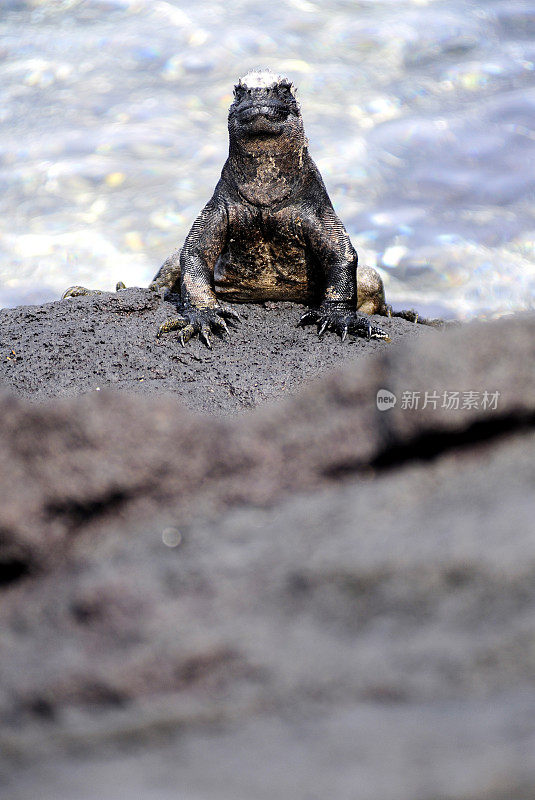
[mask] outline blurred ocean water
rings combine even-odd
[[[311,153],[322,173],[334,203],[364,263],[380,267],[393,303],[457,317],[494,316],[535,306],[535,0],[321,0],[186,2],[182,0],[0,0],[0,307],[52,300],[72,283],[111,289],[120,278],[128,285],[146,285],[164,258],[183,240],[195,216],[212,193],[227,153],[226,115],[235,79],[253,66],[267,66],[286,73],[297,84]]]

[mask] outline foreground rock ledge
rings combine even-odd
[[[136,397],[105,391],[37,406],[6,392],[1,398],[0,483],[0,711],[3,722],[0,746],[5,765],[15,766],[6,782],[7,796],[114,800],[125,795],[193,800],[334,797],[350,800],[526,800],[535,796],[535,691],[535,541],[533,537],[535,462],[535,315],[423,336],[341,365],[288,398],[230,418],[193,414],[171,397]],[[402,409],[402,392],[498,393],[497,407]],[[399,398],[392,411],[377,410],[377,390],[386,388]]]
[[[232,329],[231,340],[214,338],[212,352],[195,338],[183,349],[176,332],[156,340],[156,332],[163,321],[177,312],[175,306],[146,289],[129,289],[121,292],[71,299],[39,306],[30,306],[0,311],[0,383],[11,387],[18,395],[40,399],[49,397],[72,396],[109,387],[144,394],[170,393],[180,396],[189,408],[226,413],[251,407],[261,402],[296,390],[306,378],[313,377],[340,362],[368,356],[390,346],[382,342],[350,338],[343,346],[333,333],[319,341],[314,327],[295,328],[304,307],[289,303],[268,303],[261,305],[236,305],[243,322]],[[419,336],[437,336],[436,330],[402,320],[373,317],[374,322],[388,329],[395,343]]]

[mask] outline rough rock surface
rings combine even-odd
[[[115,800],[129,795],[151,800],[529,800],[535,798],[535,316],[530,315],[438,333],[408,327],[407,334],[391,347],[357,343],[342,364],[298,389],[299,380],[325,368],[335,348],[304,338],[300,366],[294,345],[295,368],[303,371],[286,380],[292,396],[231,417],[189,412],[174,396],[157,396],[157,385],[135,385],[134,359],[129,368],[129,385],[154,396],[89,391],[96,378],[110,383],[111,354],[128,347],[117,343],[94,310],[126,298],[84,299],[68,307],[73,329],[87,313],[88,341],[84,372],[76,354],[39,347],[38,323],[1,328],[20,337],[13,349],[23,360],[4,366],[11,388],[27,398],[86,392],[85,395],[36,404],[11,392],[0,395],[0,765],[4,768],[4,794],[14,800]],[[277,342],[281,347],[295,309],[289,306],[251,310],[256,332],[251,352],[261,353],[262,321],[279,315],[268,339],[268,368],[255,372],[247,360],[247,345],[234,341],[236,363],[244,363],[250,377],[271,368],[276,392],[282,394],[284,354],[273,354]],[[186,373],[206,358],[204,374],[180,389],[191,406],[199,409],[211,374],[214,384],[231,366],[199,348],[188,353],[174,343]],[[441,407],[444,392],[479,392],[477,408]],[[429,393],[426,409],[407,410],[400,401],[404,391]],[[399,398],[393,410],[380,412],[376,403],[377,390],[388,389]],[[163,371],[170,353],[151,341],[150,364]],[[63,377],[31,385],[30,363]],[[498,392],[497,407],[482,408],[484,391]],[[3,312],[4,323],[31,312],[27,308]],[[239,409],[245,384],[230,398]],[[141,357],[143,349],[131,329],[133,350]],[[222,392],[206,404],[219,411]],[[272,393],[252,392],[251,403]]]
[[[11,387],[19,395],[37,399],[75,395],[109,387],[149,394],[169,392],[179,396],[190,408],[225,413],[253,406],[259,402],[298,388],[304,379],[317,374],[341,360],[370,354],[388,346],[384,343],[352,338],[342,348],[338,337],[331,334],[319,341],[314,328],[301,329],[295,327],[304,309],[291,303],[242,304],[235,306],[243,321],[232,329],[231,341],[219,341],[215,336],[212,352],[195,338],[183,349],[175,333],[156,340],[157,327],[167,318],[176,314],[176,305],[146,289],[129,289],[123,291],[70,299],[41,306],[29,306],[0,311],[0,383]],[[390,332],[394,342],[415,336],[436,336],[435,330],[396,319],[371,318]]]

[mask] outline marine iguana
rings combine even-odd
[[[213,195],[195,221],[182,247],[173,252],[156,274],[149,288],[181,293],[180,314],[165,321],[158,330],[158,337],[178,328],[183,346],[196,333],[211,348],[211,332],[228,332],[227,320],[239,320],[238,313],[223,301],[239,302],[292,301],[310,306],[300,319],[298,325],[316,324],[321,337],[327,329],[336,333],[344,340],[348,333],[369,338],[389,340],[388,333],[368,321],[366,314],[391,315],[392,309],[386,304],[383,283],[377,271],[367,267],[357,267],[357,254],[342,223],[335,212],[318,169],[309,154],[300,109],[293,84],[288,79],[269,70],[253,70],[238,80],[228,118],[230,151]],[[101,292],[71,286],[62,297]],[[416,312],[397,312],[396,316],[417,320]]]

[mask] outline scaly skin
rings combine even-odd
[[[288,300],[310,306],[300,319],[299,325],[316,324],[321,337],[327,330],[339,334],[343,341],[349,333],[362,337],[389,340],[388,333],[368,321],[368,314],[393,315],[385,300],[383,283],[378,273],[370,268],[357,268],[357,254],[331,203],[319,171],[309,155],[300,111],[292,84],[286,79],[267,71],[255,71],[240,79],[234,90],[234,100],[229,111],[229,155],[213,195],[193,225],[181,249],[176,250],[163,264],[150,285],[154,291],[168,290],[180,294],[179,314],[163,323],[157,337],[178,329],[182,345],[196,334],[211,348],[210,333],[228,332],[226,322],[239,320],[237,313],[223,302],[262,302],[268,300]],[[98,292],[72,286],[63,297]],[[417,318],[416,312],[396,312],[401,316]]]

